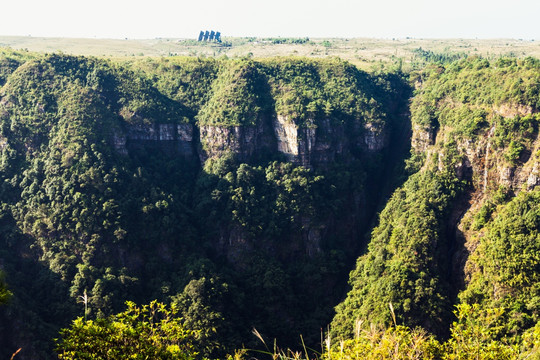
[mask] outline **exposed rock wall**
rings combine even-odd
[[[287,156],[288,160],[303,166],[322,165],[330,163],[335,160],[337,155],[343,154],[344,150],[348,148],[348,141],[342,124],[333,126],[328,118],[321,120],[317,126],[312,126],[300,128],[291,120],[282,116],[278,116],[274,119],[273,126],[274,131],[277,141],[277,151]]]
[[[474,139],[462,136],[454,137],[451,128],[443,127],[437,131],[433,129],[417,125],[413,126],[412,145],[414,150],[418,153],[424,153],[427,157],[438,156],[435,161],[441,161],[445,143],[449,142],[452,137],[456,142],[457,150],[461,156],[461,162],[455,165],[458,178],[471,180],[477,196],[481,196],[502,186],[512,191],[530,190],[540,184],[540,166],[538,157],[534,156],[540,149],[540,134],[536,134],[536,139],[524,139],[524,148],[518,160],[510,161],[504,155],[508,151],[507,147],[494,146],[494,137],[499,123],[494,123],[489,127],[478,133]],[[517,114],[508,110],[507,114],[511,116]],[[515,109],[508,106],[502,108],[507,109]]]
[[[413,124],[413,133],[411,141],[411,145],[416,152],[426,152],[430,146],[432,146],[435,142],[435,137],[436,133],[435,129],[427,126],[422,126],[418,124]]]
[[[529,191],[540,185],[540,132],[531,137],[515,137],[511,139],[521,142],[524,147],[518,159],[510,162],[506,157],[510,140],[497,144],[497,126],[503,126],[504,122],[492,121],[490,125],[482,128],[471,137],[453,133],[453,128],[444,125],[437,129],[413,124],[412,146],[415,152],[426,154],[426,166],[431,166],[435,161],[442,170],[442,159],[447,145],[455,141],[455,148],[459,155],[454,166],[458,178],[468,181],[471,185],[468,192],[455,202],[447,224],[449,236],[453,239],[452,252],[452,282],[456,292],[464,288],[471,277],[469,255],[474,252],[484,232],[471,226],[476,216],[486,203],[495,201],[494,196],[501,187],[510,196],[521,191]],[[534,114],[530,107],[514,105],[502,105],[492,112],[497,115],[509,118]]]
[[[6,138],[2,136],[0,136],[0,151],[4,149],[6,147],[7,143],[7,138]]]
[[[366,150],[371,153],[380,151],[384,149],[387,144],[388,134],[383,124],[379,123],[366,123],[364,126],[364,133],[363,137]]]
[[[194,149],[193,136],[194,129],[192,124],[161,124],[156,123],[150,124],[127,125],[125,129],[118,129],[111,135],[111,142],[115,150],[120,154],[125,155],[129,154],[130,149],[151,148],[157,148],[172,155],[180,155],[186,157],[193,157],[196,153]]]
[[[218,157],[225,153],[230,152],[235,154],[239,160],[244,161],[248,160],[263,151],[271,151],[274,147],[274,142],[271,136],[265,119],[260,119],[256,126],[230,126],[204,125],[200,127],[200,142],[202,146],[199,156],[202,163],[209,158],[213,158]]]
[[[365,155],[382,151],[387,145],[388,134],[383,125],[368,123],[361,126],[350,126],[353,130],[348,130],[345,124],[326,118],[319,121],[317,125],[300,128],[293,121],[278,115],[273,122],[273,127],[277,141],[277,151],[283,153],[292,161],[303,166],[324,165],[328,164],[339,158],[344,159],[351,158],[353,153],[359,153],[355,150],[364,151]]]
[[[367,158],[384,150],[389,143],[388,129],[378,123],[365,123],[360,120],[350,123],[328,118],[308,122],[309,126],[299,127],[295,120],[282,116],[261,117],[255,126],[229,126],[203,125],[199,127],[189,124],[150,124],[126,125],[112,134],[111,142],[115,150],[120,154],[128,156],[131,151],[142,149],[158,149],[172,156],[180,155],[203,163],[210,158],[217,158],[226,153],[233,153],[239,161],[247,161],[265,153],[281,153],[289,162],[307,167],[325,167],[336,161],[349,161],[355,158]],[[302,218],[302,230],[288,241],[285,247],[282,243],[278,248],[274,242],[268,242],[266,250],[284,259],[300,256],[314,257],[322,251],[321,242],[328,232],[338,231],[332,226],[338,226],[353,239],[357,236],[356,227],[363,217],[360,209],[351,218],[341,219],[339,223],[329,226],[326,222],[316,221],[308,217]],[[251,251],[250,236],[240,227],[221,229],[220,237],[216,241],[216,250],[234,263],[244,254]],[[365,200],[366,194],[353,194],[352,202],[360,204]],[[363,200],[357,199],[359,195]]]
[[[172,155],[177,154],[187,157],[199,158],[202,163],[209,158],[215,158],[227,153],[234,153],[240,161],[247,161],[263,153],[282,153],[290,162],[307,167],[316,166],[325,166],[339,159],[347,161],[360,154],[368,155],[382,151],[388,144],[387,130],[384,125],[358,122],[352,125],[326,118],[305,127],[299,127],[294,120],[279,116],[261,117],[256,126],[231,126],[203,125],[198,128],[190,124],[148,124],[126,125],[125,129],[115,131],[110,139],[115,150],[122,155],[128,155],[130,150],[149,147],[158,148]]]
[[[530,190],[539,185],[540,185],[540,166],[538,162],[535,162],[529,175],[527,178],[526,185],[527,183],[527,189]]]
[[[294,160],[298,155],[298,129],[295,123],[282,116],[277,116],[273,121],[273,128],[277,141],[277,151],[286,155],[290,160]]]

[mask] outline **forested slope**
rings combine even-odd
[[[394,181],[386,179],[387,167],[399,162],[393,151],[405,154],[406,142],[392,140],[405,125],[409,87],[398,75],[370,75],[341,60],[272,59],[268,60],[145,59],[129,63],[56,54],[42,55],[4,51],[0,64],[1,229],[0,265],[12,296],[8,304],[0,308],[0,356],[8,357],[21,347],[20,358],[48,358],[59,330],[85,311],[81,299],[88,295],[88,317],[94,320],[123,310],[126,299],[141,304],[156,299],[177,305],[188,327],[201,332],[198,345],[203,354],[214,356],[259,341],[250,333],[254,327],[266,336],[296,347],[298,333],[314,344],[320,336],[320,328],[331,320],[332,309],[344,293],[347,271],[364,245],[363,239],[383,193]]]
[[[0,356],[9,357],[20,347],[19,359],[52,358],[54,338],[78,316],[99,319],[123,311],[127,300],[144,305],[155,299],[176,306],[185,327],[198,333],[194,347],[203,356],[220,357],[241,347],[258,347],[253,327],[268,339],[277,338],[281,346],[298,347],[301,333],[306,343],[317,348],[322,330],[330,323],[330,339],[351,340],[372,326],[405,325],[387,333],[429,339],[422,351],[426,358],[451,358],[468,339],[478,339],[485,348],[501,354],[531,354],[539,348],[539,225],[540,143],[538,136],[540,97],[540,62],[534,59],[444,59],[412,73],[367,73],[340,59],[317,60],[296,58],[238,59],[166,58],[125,61],[1,50],[0,65]],[[88,313],[80,301],[87,295]]]
[[[471,59],[429,66],[411,78],[417,89],[411,106],[413,134],[412,141],[413,151],[407,165],[417,171],[394,193],[379,217],[379,223],[373,231],[367,252],[358,261],[355,270],[350,273],[351,290],[344,302],[339,305],[332,325],[334,336],[351,337],[357,321],[391,324],[392,320],[389,304],[393,307],[398,324],[414,327],[419,326],[444,338],[448,333],[454,306],[460,304],[474,306],[475,310],[467,313],[468,324],[487,324],[484,333],[490,340],[519,345],[523,335],[531,332],[538,323],[538,287],[540,224],[538,194],[540,153],[538,136],[540,95],[540,61],[528,58],[524,60],[506,59],[491,62],[481,59]]]

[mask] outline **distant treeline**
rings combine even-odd
[[[270,42],[273,44],[304,44],[309,42],[311,40],[307,37],[303,38],[265,38],[261,41]]]
[[[437,53],[430,50],[425,50],[420,47],[411,51],[414,53],[414,54],[427,62],[448,63],[458,60],[463,59],[469,56],[465,53],[451,53],[447,52],[443,53]]]

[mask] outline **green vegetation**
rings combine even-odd
[[[313,60],[301,58],[280,58],[257,61],[244,59],[236,60],[226,60],[173,58],[156,61],[148,60],[130,62],[130,66],[148,77],[160,91],[186,106],[201,125],[239,126],[244,125],[256,125],[261,115],[267,115],[273,111],[294,121],[300,126],[314,126],[318,120],[329,117],[344,122],[361,119],[365,121],[381,121],[384,117],[381,101],[397,85],[382,76],[371,76],[347,62],[338,59],[326,60]]]
[[[496,333],[502,320],[500,309],[483,310],[477,305],[472,306],[464,304],[457,307],[455,312],[456,318],[451,327],[451,337],[442,343],[432,335],[419,328],[412,329],[401,325],[392,325],[386,328],[373,325],[363,329],[361,320],[355,324],[354,338],[337,342],[335,338],[326,337],[321,354],[304,346],[302,353],[289,350],[284,351],[276,347],[260,351],[239,351],[234,355],[234,359],[240,360],[252,355],[268,355],[274,358],[299,360],[313,356],[323,359],[377,358],[386,359],[439,359],[443,360],[458,359],[519,359],[536,358],[540,349],[540,331],[537,327],[528,332],[519,343],[509,344],[496,339]],[[76,319],[70,327],[61,331],[62,338],[59,342],[56,349],[61,359],[93,359],[97,358],[124,359],[126,355],[133,356],[146,356],[162,359],[193,359],[201,357],[194,350],[200,334],[185,328],[174,307],[170,311],[164,305],[154,302],[139,308],[134,304],[128,302],[128,309],[124,312],[108,318],[85,322],[82,318]],[[265,341],[258,331],[254,330],[254,334],[267,346]]]
[[[6,284],[5,282],[4,275],[1,271],[0,274],[0,305],[6,304],[9,300],[12,294],[11,293],[8,289]]]
[[[468,349],[482,358],[518,358],[523,339],[530,337],[538,321],[536,295],[538,265],[536,259],[540,237],[538,233],[538,191],[527,191],[525,184],[515,185],[505,178],[537,161],[530,156],[537,143],[538,132],[539,68],[535,59],[502,59],[492,62],[479,58],[469,58],[452,62],[440,61],[411,76],[418,87],[411,106],[412,123],[418,132],[410,164],[417,171],[392,196],[379,216],[379,222],[373,231],[366,254],[359,258],[355,269],[350,274],[351,290],[344,301],[337,307],[331,330],[332,338],[354,338],[355,321],[365,320],[363,331],[371,323],[388,325],[393,321],[414,329],[419,327],[443,339],[451,337],[440,349],[441,353],[417,356],[439,358],[467,358]],[[467,248],[475,249],[467,259],[458,251],[452,254],[451,250],[462,245],[455,234],[456,211],[464,211],[463,230]],[[452,329],[447,326],[452,322],[451,305],[458,293],[459,320]],[[473,203],[480,206],[463,209],[464,198],[477,196]],[[388,303],[396,310],[394,320],[388,310]],[[419,142],[427,137],[423,132],[430,134],[431,142]],[[464,279],[456,280],[456,274],[463,274]],[[460,260],[465,267],[457,267]]]
[[[271,79],[270,84],[275,100],[276,114],[295,120],[299,126],[316,126],[318,120],[327,117],[345,122],[357,119],[362,119],[367,122],[383,118],[378,102],[373,98],[377,96],[372,78],[352,65],[340,60],[332,60],[316,61],[304,59],[280,59],[265,61],[265,72]]]
[[[337,139],[348,150],[335,162],[307,168],[287,161],[278,151],[255,154],[252,158],[230,153],[211,157],[201,166],[198,157],[198,126],[269,126],[279,110],[279,97],[290,97],[280,84],[305,84],[289,91],[300,91],[291,106],[302,107],[308,97],[318,103],[335,102],[333,109],[313,112],[315,122],[308,124],[300,113],[292,121],[302,126],[316,126],[323,117],[356,129],[355,136],[361,136],[364,123],[377,123],[383,127],[388,118],[381,108],[389,101],[384,91],[405,87],[398,77],[368,75],[341,61],[309,61],[309,72],[298,71],[303,60],[289,59],[259,62],[251,60],[145,59],[127,62],[55,54],[43,56],[35,54],[25,56],[8,55],[21,61],[4,73],[5,81],[0,92],[0,135],[2,158],[0,171],[1,217],[0,257],[13,293],[8,309],[1,309],[2,356],[9,356],[20,347],[27,356],[50,358],[53,338],[81,313],[80,297],[86,294],[87,316],[96,326],[109,326],[112,314],[120,312],[125,301],[174,303],[183,314],[183,322],[199,334],[195,347],[204,356],[219,357],[243,345],[256,344],[249,334],[252,327],[292,345],[300,332],[310,342],[318,341],[320,324],[328,323],[342,291],[345,270],[355,257],[354,233],[366,230],[369,210],[357,216],[360,205],[370,209],[377,200],[377,191],[364,195],[365,187],[378,188],[379,158],[363,153],[362,143]],[[179,153],[176,125],[193,126],[193,144],[186,144]],[[170,142],[159,140],[162,129],[170,129]],[[336,290],[319,294],[319,283]],[[316,96],[307,93],[308,83],[316,87]],[[356,109],[346,110],[351,103],[358,101]],[[365,178],[369,167],[373,178]],[[290,67],[291,74],[282,75]]]
[[[112,317],[98,319],[94,321],[84,321],[81,317],[75,320],[70,328],[61,331],[62,341],[58,344],[57,351],[60,359],[115,359],[138,358],[167,359],[195,359],[197,355],[193,344],[197,334],[185,329],[176,314],[176,308],[168,309],[165,305],[154,301],[148,305],[138,307],[133,303],[127,302],[127,310]]]
[[[532,117],[527,113],[540,107],[539,99],[540,89],[539,82],[540,78],[539,72],[540,62],[532,58],[527,58],[523,60],[511,59],[501,59],[491,63],[485,59],[479,58],[470,58],[451,63],[447,65],[430,65],[424,71],[417,75],[417,79],[423,83],[412,105],[413,116],[411,121],[425,126],[430,125],[447,126],[469,137],[473,136],[478,130],[486,127],[489,122],[500,121],[508,122],[506,128],[523,131],[527,131],[527,125],[531,123]],[[507,113],[521,117],[514,121]],[[437,124],[432,123],[437,118]],[[517,129],[524,126],[526,129]]]
[[[0,278],[0,356],[8,357],[21,347],[21,357],[51,359],[58,333],[57,352],[62,359],[140,356],[155,358],[223,358],[241,348],[260,348],[252,329],[262,338],[274,339],[293,350],[273,357],[298,357],[297,349],[317,346],[323,328],[330,324],[328,342],[320,358],[350,358],[515,359],[537,356],[540,346],[539,242],[538,141],[540,97],[540,62],[533,58],[503,58],[495,60],[448,51],[442,53],[418,48],[415,71],[405,74],[402,59],[395,59],[392,72],[383,71],[384,64],[368,74],[342,59],[274,58],[136,58],[120,60],[2,50],[0,60],[0,266],[8,284]],[[401,165],[412,129],[411,158]],[[332,50],[340,40],[317,44]],[[241,350],[235,358],[248,356]]]
[[[414,54],[428,63],[450,63],[460,59],[467,58],[467,53],[458,53],[454,54],[446,52],[442,53],[436,53],[430,50],[425,50],[420,47],[412,50]]]
[[[466,290],[460,295],[463,302],[468,303],[477,303],[486,308],[499,308],[505,311],[502,315],[504,320],[498,328],[499,336],[509,336],[513,337],[523,334],[524,330],[534,327],[538,322],[538,315],[540,294],[538,287],[540,283],[538,278],[540,263],[538,256],[540,243],[540,192],[538,190],[528,193],[521,193],[505,205],[500,205],[493,220],[485,225],[486,234],[480,239],[480,243],[471,256],[471,267],[478,269],[473,272],[470,283]]]
[[[307,38],[265,38],[261,40],[264,42],[270,42],[273,44],[304,44],[310,42],[309,38],[305,37]]]
[[[380,215],[379,224],[373,231],[367,254],[359,258],[355,269],[349,277],[352,288],[345,301],[336,308],[337,313],[332,324],[333,337],[351,338],[355,322],[361,319],[374,324],[389,324],[391,320],[387,305],[393,304],[397,321],[409,327],[419,326],[441,335],[450,318],[449,310],[448,281],[443,275],[448,271],[449,263],[445,255],[448,251],[444,228],[444,223],[452,201],[461,190],[460,184],[451,173],[425,172],[413,175],[403,186],[395,192]]]
[[[256,125],[262,113],[268,113],[269,103],[270,97],[266,88],[268,87],[264,77],[259,71],[254,63],[246,60],[228,61],[222,68],[212,86],[210,99],[207,104],[203,107],[197,117],[200,125],[223,125],[227,126]]]
[[[537,328],[527,334],[524,339],[518,343],[510,344],[500,340],[497,336],[498,329],[503,320],[500,309],[489,308],[485,310],[476,304],[474,306],[462,304],[455,310],[456,320],[452,324],[450,329],[451,335],[446,341],[441,342],[432,335],[419,328],[412,329],[401,325],[390,326],[386,329],[372,325],[368,328],[362,328],[361,323],[357,323],[354,338],[342,342],[339,346],[329,347],[322,358],[329,359],[342,359],[365,358],[390,359],[440,359],[444,360],[457,359],[517,359],[538,358],[540,334]]]
[[[222,63],[216,60],[210,59],[176,57],[172,58],[161,58],[157,60],[149,58],[142,60],[130,62],[129,65],[142,77],[147,77],[152,83],[161,93],[183,105],[190,111],[190,118],[194,118],[196,114],[200,111],[202,106],[207,103],[212,93],[211,89]]]

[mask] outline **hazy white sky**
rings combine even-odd
[[[419,38],[447,38],[452,37],[475,38],[507,38],[540,39],[540,0],[330,0],[272,0],[268,1],[250,0],[144,0],[0,0],[0,35],[16,35],[111,38],[154,38],[158,37],[195,38],[201,30],[218,30],[225,36],[355,37],[400,38],[409,36]]]

